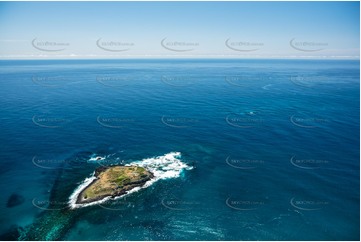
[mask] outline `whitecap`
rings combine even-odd
[[[273,84],[268,84],[264,86],[263,85],[262,89],[267,90],[269,90],[269,87],[273,86]]]

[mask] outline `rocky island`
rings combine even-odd
[[[143,186],[146,182],[154,177],[152,173],[143,167],[135,166],[112,166],[110,167],[100,167],[96,169],[94,176],[97,178],[92,182],[80,192],[76,200],[76,204],[86,204],[98,201],[106,197],[112,197],[112,198],[126,194],[126,192],[136,187]]]

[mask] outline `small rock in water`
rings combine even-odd
[[[24,197],[18,194],[12,194],[9,198],[6,205],[9,208],[14,207],[22,204],[23,202],[24,204],[25,199]]]

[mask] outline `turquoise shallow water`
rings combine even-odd
[[[0,183],[2,194],[0,201],[0,233],[3,239],[49,239],[72,240],[359,240],[359,61],[275,60],[56,60],[50,61],[0,61],[0,102],[2,131],[0,135],[1,150]],[[158,181],[150,187],[113,202],[72,210],[67,207],[68,198],[74,190],[97,166],[107,164],[124,164],[173,152],[182,152],[181,161],[194,168],[182,172],[179,178]],[[107,157],[102,163],[88,161],[95,155]]]

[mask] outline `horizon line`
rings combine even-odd
[[[254,57],[220,56],[198,56],[194,57],[190,56],[136,56],[118,57],[120,56],[114,57],[109,56],[107,57],[98,57],[92,58],[76,56],[65,56],[63,57],[57,57],[53,58],[43,57],[26,57],[20,58],[4,57],[0,57],[0,61],[15,60],[13,61],[20,60],[18,61],[25,60],[85,60],[140,60],[163,59],[178,60],[195,59],[193,60],[202,59],[219,59],[242,60],[246,60],[250,59],[255,60],[351,60],[360,61],[360,56],[299,56],[301,57],[295,56],[276,56]]]

